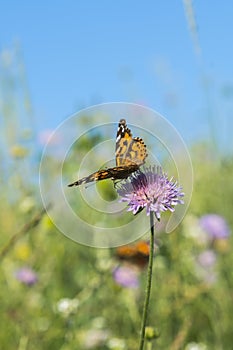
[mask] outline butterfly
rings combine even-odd
[[[149,258],[150,250],[150,246],[148,242],[146,241],[141,240],[134,244],[131,244],[123,246],[116,248],[116,257],[120,260],[125,261],[132,264],[142,268],[147,265]]]
[[[114,167],[105,169],[97,171],[86,177],[80,179],[68,185],[69,187],[76,186],[94,181],[98,181],[106,179],[119,180],[127,178],[131,174],[139,169],[139,167],[145,163],[145,159],[148,155],[147,153],[146,146],[141,138],[137,137],[132,137],[131,130],[127,126],[125,119],[121,119],[119,122],[116,138],[116,149],[115,147],[116,166]]]

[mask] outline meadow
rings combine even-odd
[[[68,350],[76,349],[127,350],[138,349],[142,310],[145,292],[146,274],[146,264],[139,264],[135,261],[118,258],[116,249],[97,249],[77,244],[60,233],[42,208],[38,180],[38,171],[42,149],[34,145],[35,130],[25,130],[13,104],[11,95],[4,105],[2,120],[0,228],[0,246],[1,272],[0,276],[1,312],[0,349],[37,350],[47,350],[51,349]],[[156,247],[153,271],[152,291],[149,309],[146,349],[225,350],[232,349],[233,275],[232,229],[233,225],[232,207],[233,189],[233,161],[231,156],[219,153],[215,147],[207,142],[196,142],[190,149],[194,172],[194,187],[191,204],[183,221],[170,235],[162,231],[156,232]],[[108,179],[103,188],[106,197],[112,197],[112,188]],[[49,176],[56,176],[56,159],[52,159]],[[30,116],[30,105],[27,98],[23,105],[27,116]],[[66,168],[66,174],[71,178],[76,164]],[[92,140],[87,140],[83,145],[82,153],[91,145]],[[28,118],[27,123],[34,124]]]
[[[81,246],[62,236],[44,212],[40,213],[41,205],[37,188],[29,188],[19,185],[17,196],[12,196],[12,184],[7,178],[1,192],[1,290],[1,349],[137,349],[145,285],[146,269],[138,269],[136,275],[139,284],[133,285],[114,280],[114,269],[120,266],[124,267],[127,263],[116,260],[115,249],[97,249]],[[159,337],[154,341],[158,349],[191,349],[188,344],[195,343],[202,344],[197,349],[230,349],[232,342],[232,328],[231,324],[233,275],[232,271],[233,255],[231,249],[232,208],[233,188],[232,180],[233,162],[229,159],[214,160],[208,157],[208,150],[203,148],[201,152],[193,152],[195,180],[194,189],[191,205],[181,225],[172,234],[158,233],[159,247],[156,253],[154,264],[152,293],[149,316],[149,325],[158,329]],[[217,215],[225,221],[229,232],[221,221],[204,230],[201,224],[203,217],[210,214]],[[13,166],[18,169],[17,164],[27,159],[13,159]],[[26,181],[19,176],[17,180],[20,184]],[[127,265],[130,270],[135,271],[135,266]],[[209,217],[214,221],[216,217]],[[202,161],[204,155],[206,162]],[[16,235],[15,239],[8,243]]]

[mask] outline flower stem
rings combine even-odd
[[[40,212],[22,227],[18,232],[13,235],[2,249],[1,248],[0,255],[0,260],[4,258],[7,253],[12,249],[19,239],[20,239],[27,233],[32,229],[39,225],[43,217],[46,212],[47,211],[43,208]]]
[[[146,294],[144,303],[142,321],[141,330],[140,341],[139,350],[143,350],[145,337],[145,331],[147,319],[148,311],[150,296],[152,280],[153,259],[154,257],[154,213],[150,211],[150,224],[151,228],[150,245],[150,251],[148,267],[147,275],[147,279]]]

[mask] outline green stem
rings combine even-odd
[[[139,350],[143,350],[145,337],[145,331],[147,320],[148,311],[150,296],[152,280],[153,259],[154,257],[154,213],[150,211],[150,224],[151,228],[150,245],[150,251],[148,267],[147,275],[147,279],[146,294],[144,303],[142,321],[141,330],[140,341]]]
[[[152,350],[152,341],[150,341],[147,343],[147,347],[146,350]]]
[[[6,244],[0,251],[0,260],[4,258],[5,256],[16,243],[17,241],[32,229],[39,225],[43,217],[46,212],[46,209],[42,209],[41,212],[40,212],[22,227],[21,230],[14,234],[9,240]]]

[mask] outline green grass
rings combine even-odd
[[[146,270],[140,271],[140,288],[134,289],[124,288],[116,284],[112,276],[112,270],[119,264],[114,255],[114,249],[107,250],[90,248],[76,244],[61,234],[44,213],[37,226],[22,234],[16,242],[12,242],[6,255],[1,259],[0,290],[1,302],[0,306],[1,316],[0,345],[2,349],[89,349],[138,349],[138,344],[145,285]],[[152,293],[149,311],[149,325],[158,328],[160,335],[154,342],[154,348],[163,349],[185,349],[191,343],[204,343],[207,349],[232,349],[232,326],[233,254],[231,250],[231,237],[223,242],[202,243],[193,236],[193,232],[198,231],[198,218],[208,213],[216,213],[223,216],[231,227],[233,227],[232,210],[233,187],[232,183],[233,161],[227,160],[202,162],[194,153],[194,166],[195,180],[193,196],[190,208],[181,225],[171,234],[160,233],[158,237],[160,242],[154,264]],[[13,235],[39,211],[38,192],[31,193],[29,198],[34,199],[34,205],[23,211],[22,204],[29,195],[26,194],[10,204],[6,202],[8,193],[6,188],[2,193],[0,217],[1,247],[5,245]],[[216,253],[216,262],[213,268],[216,278],[213,283],[206,282],[197,269],[196,256],[207,249]],[[38,282],[30,287],[15,279],[15,271],[25,265],[31,267],[38,275]],[[58,311],[58,302],[64,298],[78,300],[78,307],[64,313]],[[92,344],[93,339],[99,339],[100,343]]]

